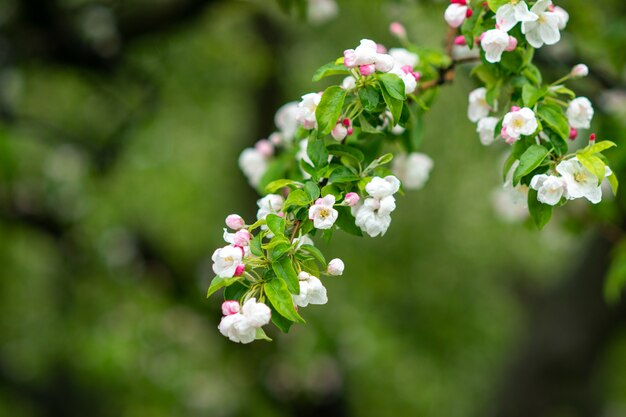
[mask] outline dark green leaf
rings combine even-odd
[[[342,109],[346,94],[347,91],[338,86],[331,86],[326,89],[316,109],[316,118],[318,126],[319,135],[323,137],[329,134],[336,125],[341,114]]]
[[[380,94],[378,90],[374,87],[370,85],[366,85],[358,91],[359,98],[364,109],[368,112],[374,112],[378,106],[380,99]]]
[[[340,229],[347,233],[358,236],[362,236],[362,232],[360,228],[355,224],[355,218],[352,216],[350,208],[345,206],[338,206],[335,207],[339,214],[337,219],[335,223]]]
[[[286,243],[282,243],[268,250],[268,257],[271,262],[274,262],[279,259],[284,255],[291,249],[291,245]]]
[[[544,147],[536,144],[531,146],[520,156],[520,162],[514,173],[513,180],[513,184],[515,185],[519,183],[520,179],[531,172],[541,164],[548,154],[548,150]]]
[[[272,269],[276,274],[278,278],[282,280],[286,283],[287,287],[292,294],[300,294],[300,288],[298,278],[294,268],[292,264],[292,260],[288,257],[284,257],[278,261],[272,263]]]
[[[395,74],[389,73],[384,73],[382,74],[377,74],[376,76],[383,88],[389,95],[395,99],[400,100],[406,100],[405,87],[404,83],[400,77]]]
[[[355,174],[352,170],[345,166],[338,166],[333,169],[329,178],[329,183],[341,183],[357,181],[361,178]]]
[[[540,104],[538,107],[537,114],[542,121],[564,140],[568,139],[570,131],[569,125],[566,117],[561,109],[558,105],[548,104]]]
[[[319,170],[328,164],[328,152],[326,148],[325,143],[323,138],[315,138],[313,134],[308,140],[307,147],[307,154],[313,163],[315,168]]]
[[[301,323],[305,322],[295,309],[292,297],[292,295],[288,289],[286,283],[282,279],[274,278],[264,284],[264,290],[268,299],[277,312],[282,316],[291,321]]]
[[[542,203],[537,200],[537,191],[533,189],[529,189],[528,198],[528,206],[531,217],[538,228],[541,229],[547,224],[551,217],[553,208],[552,206]]]
[[[244,296],[249,289],[239,281],[237,281],[225,288],[224,293],[224,300],[235,300],[240,301]]]

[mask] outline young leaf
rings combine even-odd
[[[605,163],[598,157],[584,152],[582,153],[577,153],[577,158],[583,166],[597,177],[599,183],[604,179],[605,175]]]
[[[335,184],[357,181],[361,178],[358,176],[346,166],[340,165],[333,169],[329,178],[329,182]]]
[[[320,136],[323,137],[329,134],[336,125],[341,113],[346,94],[347,91],[338,86],[331,86],[326,89],[315,112],[318,126],[318,131]]]
[[[382,90],[384,100],[392,115],[392,125],[394,126],[398,124],[401,116],[404,103],[403,99],[399,99],[392,96],[387,89],[384,84],[380,84],[382,85],[381,92]]]
[[[268,257],[271,262],[274,262],[281,258],[284,255],[291,249],[291,245],[286,243],[281,243],[270,249],[268,249]]]
[[[207,293],[207,298],[223,287],[226,287],[240,280],[240,277],[225,278],[217,276],[212,280]]]
[[[377,74],[376,76],[383,88],[389,95],[395,99],[400,100],[406,100],[405,87],[404,82],[396,74],[388,73],[384,73],[382,74]]]
[[[277,312],[284,317],[292,322],[305,323],[305,322],[295,309],[291,293],[289,291],[286,284],[282,279],[274,278],[264,284],[264,291],[268,299]]]
[[[276,274],[278,278],[282,280],[286,283],[287,287],[292,294],[300,294],[300,288],[298,278],[295,270],[293,267],[292,261],[289,257],[285,257],[276,262],[272,263],[272,269]]]
[[[509,3],[510,0],[488,0],[487,2],[489,7],[491,10],[491,11],[495,13],[499,7],[508,3]]]
[[[263,256],[262,243],[262,234],[258,233],[250,242],[250,245],[249,245],[251,253],[256,256],[259,257]]]
[[[304,251],[312,255],[316,260],[321,263],[325,269],[327,265],[327,264],[324,256],[320,250],[314,246],[309,244],[305,244],[300,247],[300,250]]]
[[[265,187],[265,191],[268,193],[274,193],[282,188],[292,185],[297,186],[302,186],[302,183],[300,183],[296,181],[288,179],[280,179],[271,182]]]
[[[303,189],[298,189],[291,192],[287,197],[283,205],[283,211],[287,211],[293,207],[302,207],[310,205],[311,200],[308,195]]]
[[[617,195],[618,188],[619,184],[618,180],[615,174],[616,173],[611,173],[607,178],[612,189],[614,195]]]
[[[351,146],[345,145],[336,144],[332,144],[327,146],[328,152],[332,155],[347,157],[353,160],[358,163],[362,162],[365,158],[363,153],[357,148]]]
[[[514,173],[513,180],[513,184],[515,185],[519,183],[520,179],[531,172],[541,164],[548,154],[548,150],[544,147],[539,145],[532,145],[520,156],[520,162]]]
[[[349,69],[342,64],[338,64],[334,61],[324,65],[316,70],[312,79],[313,82],[316,82],[328,76],[335,75],[348,74],[350,73]]]
[[[272,323],[284,333],[288,333],[289,329],[293,324],[293,322],[287,319],[278,313],[271,303],[269,306],[272,312],[271,315],[271,319]]]
[[[370,113],[375,111],[378,106],[380,99],[380,94],[378,90],[374,87],[370,85],[367,85],[359,89],[358,93],[359,99],[365,111]]]
[[[268,337],[264,331],[261,327],[260,327],[256,329],[255,341],[256,340],[264,340],[270,342],[272,341],[272,339]]]
[[[538,229],[542,229],[546,225],[550,219],[552,214],[553,207],[549,205],[539,202],[537,198],[537,191],[533,189],[529,189],[528,198],[528,206],[531,217]]]
[[[560,107],[556,105],[548,104],[540,104],[537,111],[539,118],[564,140],[568,139],[570,132],[568,121]]]
[[[285,226],[285,220],[281,217],[272,213],[269,213],[266,218],[266,223],[271,232],[275,235],[283,235]]]
[[[310,200],[314,200],[318,198],[320,195],[320,190],[318,186],[315,182],[311,181],[309,181],[305,183],[304,190],[307,194],[310,199]]]
[[[328,152],[325,145],[324,139],[320,137],[315,138],[313,134],[308,140],[307,145],[307,154],[313,163],[315,168],[319,170],[328,164]]]

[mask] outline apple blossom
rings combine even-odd
[[[302,271],[298,275],[300,290],[300,294],[292,296],[294,304],[300,307],[305,307],[310,304],[317,305],[322,305],[328,303],[327,292],[320,279],[306,272]]]
[[[498,118],[494,117],[483,117],[478,122],[476,131],[479,135],[480,141],[483,145],[488,146],[492,144],[495,140],[495,128],[499,120]]]
[[[569,15],[566,10],[561,7],[557,6],[553,6],[549,9],[557,16],[558,20],[558,26],[559,30],[564,30],[569,20]]]
[[[376,68],[374,64],[366,64],[368,65],[363,65],[359,66],[359,70],[360,74],[364,76],[368,76],[375,73]]]
[[[265,219],[268,214],[277,214],[281,211],[284,200],[280,195],[274,194],[269,194],[264,197],[258,200],[257,203],[258,208],[257,215],[257,220]]]
[[[271,316],[271,311],[269,307],[261,302],[257,303],[255,298],[251,298],[245,302],[240,312],[227,315],[223,317],[218,327],[221,333],[232,341],[245,344],[250,343],[255,340],[257,329],[269,323]]]
[[[577,129],[588,129],[594,114],[594,111],[591,102],[585,97],[577,97],[570,102],[566,112],[568,120],[570,126]]]
[[[223,278],[229,278],[234,276],[238,266],[242,263],[244,252],[241,248],[229,245],[218,249],[213,253],[212,258],[213,264],[212,269],[215,274]]]
[[[355,224],[363,231],[371,237],[375,237],[379,235],[384,235],[391,223],[391,218],[390,214],[395,208],[395,200],[393,196],[389,196],[382,199],[368,198],[360,205],[353,207],[353,212],[355,216]]]
[[[302,235],[304,236],[294,238],[292,242],[295,246],[296,249],[301,249],[299,248],[303,245],[310,245],[314,246],[314,243],[311,238],[307,235]]]
[[[567,199],[585,198],[595,205],[601,201],[602,193],[600,185],[597,177],[580,163],[575,157],[561,162],[557,165],[556,170],[561,176],[566,185],[567,191]]]
[[[369,195],[372,197],[379,199],[395,194],[399,190],[400,182],[395,176],[389,175],[384,178],[376,177],[372,178],[365,188]]]
[[[560,40],[559,23],[559,18],[554,12],[548,11],[551,4],[551,0],[540,0],[531,7],[531,12],[539,17],[532,21],[526,21],[522,23],[522,33],[525,34],[528,43],[535,48],[539,48],[545,44],[550,45],[556,44]]]
[[[553,206],[557,204],[566,193],[566,182],[561,178],[556,176],[543,174],[539,175],[535,175],[531,180],[530,187],[538,191],[537,196],[537,200],[545,204]]]
[[[502,125],[506,135],[510,139],[506,142],[509,143],[511,138],[514,141],[518,140],[521,135],[531,135],[537,130],[538,124],[534,112],[529,108],[525,107],[520,109],[514,109],[505,115],[503,121]]]
[[[589,73],[589,69],[587,65],[583,64],[577,64],[571,69],[570,74],[573,78],[581,78],[586,77]]]
[[[454,28],[460,27],[468,16],[468,10],[470,10],[466,4],[452,3],[447,8],[444,14],[444,18],[448,25]]]
[[[317,123],[315,113],[316,109],[321,99],[321,93],[310,93],[302,96],[302,100],[298,104],[298,112],[296,117],[299,123],[306,129],[317,129]]]
[[[341,87],[346,90],[350,90],[355,88],[356,86],[356,81],[354,77],[352,76],[347,76],[342,82]]]
[[[231,229],[235,230],[239,230],[245,226],[245,222],[243,218],[239,215],[235,214],[231,214],[227,216],[225,220],[225,224]]]
[[[522,23],[535,21],[539,18],[533,11],[529,11],[528,6],[524,1],[511,0],[510,2],[499,7],[496,12],[496,27],[501,30],[507,32],[511,30],[518,22],[522,22]]]
[[[417,66],[419,62],[419,58],[417,54],[411,52],[404,48],[391,48],[388,53],[393,59],[396,67],[397,66],[400,68],[407,65],[413,67]]]
[[[331,193],[322,198],[317,199],[315,203],[309,209],[309,219],[313,220],[315,229],[330,229],[337,219],[338,215],[338,211],[333,208],[335,202],[335,198]]]
[[[252,186],[257,187],[262,177],[268,169],[268,158],[255,148],[247,148],[240,154],[238,162],[240,168]]]
[[[492,29],[483,33],[481,37],[481,46],[485,53],[485,57],[488,62],[493,63],[500,62],[502,54],[509,46],[509,35],[504,31],[500,29]]]
[[[343,274],[345,266],[343,261],[342,260],[338,258],[333,258],[328,264],[327,270],[328,274],[332,275],[333,276],[339,276]]]
[[[338,122],[335,126],[331,132],[331,136],[336,140],[338,141],[342,141],[348,134],[347,128],[340,122]]]
[[[362,39],[359,45],[354,49],[349,49],[344,51],[344,65],[350,68],[363,65],[368,65],[374,63],[378,54],[377,49],[377,45],[374,41],[367,39]]]
[[[319,24],[324,23],[335,18],[339,14],[339,9],[337,3],[333,0],[308,0],[307,14],[309,21],[315,24]]]
[[[375,60],[374,65],[375,65],[375,69],[381,72],[389,72],[394,66],[394,61],[393,57],[385,53],[378,53]]]
[[[298,120],[299,108],[297,101],[287,103],[280,107],[275,114],[274,121],[276,126],[279,130],[281,135],[284,140],[288,141],[292,141],[299,124]]]
[[[350,192],[344,197],[344,201],[348,206],[352,207],[356,205],[359,202],[360,198],[358,194],[354,192]]]
[[[265,139],[264,139],[257,141],[255,145],[255,149],[262,155],[266,158],[270,158],[274,153],[274,148],[271,142]]]
[[[399,178],[406,189],[421,189],[427,181],[434,164],[433,160],[425,154],[416,152],[407,155],[403,154],[398,155],[393,161],[393,173]]]
[[[470,121],[477,122],[481,119],[489,115],[491,108],[487,102],[486,97],[487,89],[484,87],[480,87],[470,92],[468,99],[469,102],[467,114]]]
[[[392,22],[390,25],[389,29],[390,33],[401,39],[407,38],[406,37],[407,33],[405,28],[401,23],[397,22]]]

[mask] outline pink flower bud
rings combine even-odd
[[[554,12],[555,6],[552,4],[551,3],[548,7],[548,9],[550,12]]]
[[[467,0],[450,0],[451,5],[452,4],[467,5]]]
[[[406,37],[406,31],[404,27],[401,23],[397,22],[394,22],[390,24],[390,28],[389,29],[391,34],[397,36],[395,37],[404,38]]]
[[[277,132],[275,132],[271,134],[268,139],[272,145],[277,146],[281,145],[283,143],[283,139],[281,134]]]
[[[256,150],[262,155],[266,157],[270,157],[273,155],[274,151],[273,145],[268,140],[264,139],[258,141],[255,145]]]
[[[418,72],[413,71],[412,73],[411,71],[411,75],[415,78],[416,81],[420,81],[421,77],[421,73],[419,72]]]
[[[222,303],[221,309],[222,307],[222,313],[225,317],[230,315],[239,313],[240,309],[240,305],[238,301],[231,300],[227,300]]]
[[[463,46],[466,45],[466,38],[463,36],[456,36],[454,40],[454,44],[459,46]]]
[[[347,194],[346,195],[344,199],[344,200],[349,207],[350,205],[350,207],[354,206],[359,202],[360,198],[358,194],[354,192],[351,192]]]
[[[517,106],[511,106],[511,107],[510,111],[512,112],[516,112],[520,110],[521,110],[521,108]]]
[[[352,124],[350,119],[349,118],[345,118],[342,120],[342,124],[346,127],[350,127]]]
[[[570,127],[569,139],[574,140],[575,140],[578,134],[578,130],[576,128]]]
[[[355,66],[357,57],[354,49],[348,49],[344,51],[344,65],[349,68],[351,68]]]
[[[243,264],[239,264],[236,268],[234,275],[235,277],[243,275],[243,274],[245,270],[245,265]]]
[[[383,45],[379,43],[377,43],[377,53],[380,54],[386,54],[387,52],[387,48]]]
[[[350,126],[347,130],[347,135],[349,136],[353,134],[353,128],[351,127]]]
[[[572,69],[570,73],[571,76],[575,78],[580,78],[585,77],[589,74],[589,70],[587,66],[584,64],[576,64]]]
[[[332,137],[336,140],[338,141],[342,141],[347,135],[347,128],[341,123],[337,123],[336,125],[331,132]]]
[[[509,40],[508,45],[505,49],[505,51],[511,52],[512,51],[517,47],[518,42],[516,38],[512,36],[509,36]]]
[[[227,217],[225,221],[225,222],[227,226],[228,227],[234,230],[238,230],[244,227],[245,223],[243,218],[240,216],[236,214],[232,214],[228,216]]]
[[[470,18],[473,14],[473,13],[472,9],[468,7],[466,13],[466,18]]]
[[[590,143],[591,142],[594,142],[596,139],[596,134],[594,133],[592,133],[589,138]]]
[[[503,127],[501,131],[501,135],[507,144],[512,144],[517,141],[517,139],[512,137],[507,134],[507,130],[506,127]]]
[[[234,244],[241,247],[248,246],[251,239],[251,234],[246,229],[242,229],[235,233],[234,238]]]
[[[360,73],[364,76],[368,76],[374,73],[375,71],[375,65],[373,64],[370,64],[366,65],[361,65],[359,68]]]
[[[412,73],[413,71],[413,67],[410,65],[405,65],[401,67],[401,70],[406,74]]]

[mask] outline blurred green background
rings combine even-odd
[[[273,113],[281,104],[326,86],[309,81],[314,71],[366,37],[396,47],[387,30],[391,20],[405,23],[412,42],[438,48],[445,34],[444,1],[339,1],[340,15],[326,24],[313,25],[282,12],[274,1],[122,0],[1,0],[0,11],[0,416],[419,416],[423,417],[514,416],[527,417],[626,416],[626,307],[605,305],[601,285],[624,220],[619,197],[590,210],[587,203],[562,210],[544,231],[502,221],[494,214],[491,195],[499,185],[503,147],[483,148],[466,116],[467,92],[474,87],[467,68],[459,69],[454,85],[444,87],[427,121],[423,150],[436,161],[428,186],[399,199],[390,230],[383,238],[361,239],[338,234],[330,244],[318,242],[328,256],[342,258],[347,265],[343,277],[328,279],[329,304],[306,309],[307,326],[296,326],[288,335],[269,330],[274,343],[232,344],[216,330],[221,317],[219,297],[205,299],[213,250],[222,244],[223,218],[234,211],[253,219],[257,196],[236,167],[239,152],[273,131]],[[581,59],[592,67],[592,76],[572,86],[594,100],[597,110],[594,130],[624,147],[626,6],[622,0],[558,1],[572,15],[561,44],[541,50],[539,61],[548,78],[556,79]],[[619,168],[623,158],[616,151],[608,157]]]

